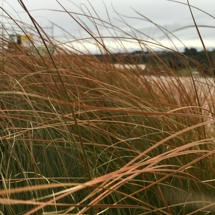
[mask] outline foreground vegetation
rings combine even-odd
[[[191,75],[184,79],[177,76],[165,61],[160,61],[159,56],[155,57],[162,69],[168,71],[171,75],[167,77],[153,76],[157,71],[156,65],[150,68],[151,76],[140,76],[138,65],[136,70],[117,70],[108,60],[101,62],[95,56],[75,54],[55,46],[55,56],[48,54],[35,56],[26,54],[25,50],[20,50],[18,55],[8,52],[7,48],[2,49],[0,79],[1,84],[0,93],[0,143],[1,163],[0,213],[5,215],[30,214],[173,214],[215,214],[214,197],[215,193],[214,170],[215,151],[214,146],[214,85],[213,78],[209,77],[196,78]],[[186,64],[187,60],[180,55],[180,60]],[[46,45],[46,41],[40,34],[40,38]],[[5,36],[2,40],[8,42]],[[53,46],[55,41],[49,41]]]

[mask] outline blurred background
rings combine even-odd
[[[86,47],[94,53],[99,52],[98,48],[91,39],[92,35],[96,37],[104,37],[103,42],[114,52],[123,52],[122,45],[129,51],[136,51],[140,46],[136,38],[142,41],[157,43],[178,51],[183,51],[185,46],[189,48],[194,47],[199,51],[203,49],[193,21],[187,1],[150,0],[134,0],[130,1],[126,0],[108,0],[104,1],[90,0],[73,1],[69,0],[60,0],[59,2],[55,0],[42,0],[32,1],[22,0],[29,12],[34,18],[37,23],[42,27],[45,32],[61,43],[71,43],[78,49],[84,51]],[[212,50],[215,46],[214,36],[215,32],[214,17],[215,19],[215,5],[212,0],[190,0],[189,2],[194,16],[207,49]],[[7,1],[1,0],[2,12],[1,24],[4,25],[3,29],[11,29],[9,16],[16,20],[32,25],[32,21],[21,6],[19,1],[15,0]],[[109,37],[124,37],[120,44],[114,39]],[[88,33],[74,20],[75,19],[88,29]],[[129,40],[126,40],[125,33],[129,35]],[[131,36],[135,38],[133,42]],[[85,39],[80,42],[80,38]]]

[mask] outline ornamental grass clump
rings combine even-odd
[[[46,52],[40,53],[32,43],[33,52],[19,46],[12,53],[8,48],[8,35],[2,35],[0,82],[0,151],[1,155],[0,166],[1,179],[0,196],[0,214],[9,215],[26,214],[139,214],[215,214],[214,197],[215,193],[214,174],[215,145],[214,138],[214,90],[213,76],[204,74],[200,77],[194,77],[191,72],[186,76],[178,76],[176,68],[171,67],[165,58],[156,54],[150,44],[122,31],[111,23],[107,23],[95,16],[87,17],[96,24],[100,21],[106,29],[124,33],[124,38],[112,37],[117,42],[129,39],[140,44],[140,49],[144,46],[152,56],[146,64],[146,69],[142,70],[128,52],[129,60],[133,67],[116,68],[113,62],[113,56],[121,66],[126,64],[122,55],[115,55],[105,44],[105,38],[100,35],[96,36],[89,33],[101,50],[100,58],[88,53],[77,52],[70,43],[64,46],[43,32],[22,2],[20,2],[30,17],[34,27],[28,28],[46,48]],[[173,50],[174,57],[186,66],[187,70],[191,69],[190,63],[210,74],[213,68],[202,65]],[[20,32],[26,34],[27,24],[18,22],[8,15]],[[64,12],[73,18],[73,14],[64,8]],[[86,25],[76,20],[87,32]],[[48,47],[54,47],[54,54],[50,53]],[[160,44],[155,44],[164,50],[169,50]],[[161,67],[163,72],[159,73]]]

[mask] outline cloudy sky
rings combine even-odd
[[[187,5],[187,0],[170,1],[164,0],[86,0],[59,0],[59,3],[55,0],[22,0],[34,18],[44,29],[48,34],[53,35],[55,39],[63,43],[72,44],[78,49],[84,50],[84,47],[93,52],[97,52],[102,43],[99,37],[104,37],[103,41],[107,47],[116,52],[121,51],[125,48],[129,51],[147,47],[151,47],[155,49],[159,46],[164,46],[169,48],[183,50],[184,46],[202,49],[202,45],[194,25],[189,8]],[[189,2],[192,6],[192,11],[207,49],[215,48],[215,7],[214,0],[190,0]],[[30,20],[20,5],[18,0],[5,1],[1,0],[2,7],[15,19],[31,24]],[[93,35],[99,41],[90,40]],[[7,18],[3,17],[2,22],[8,22]],[[81,23],[82,27],[77,23],[74,19]],[[52,31],[49,27],[54,26]],[[96,42],[97,46],[94,45]]]

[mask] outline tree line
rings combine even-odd
[[[188,67],[195,68],[208,75],[215,74],[215,50],[207,50],[206,52],[203,50],[199,51],[195,48],[185,48],[183,52],[165,51],[151,51],[153,52],[146,51],[136,51],[129,53],[130,52],[124,53],[118,53],[103,55],[96,55],[97,58],[104,62],[118,63],[133,64],[149,64],[155,67],[157,66],[160,67],[164,65],[172,69],[177,70],[183,69]]]

